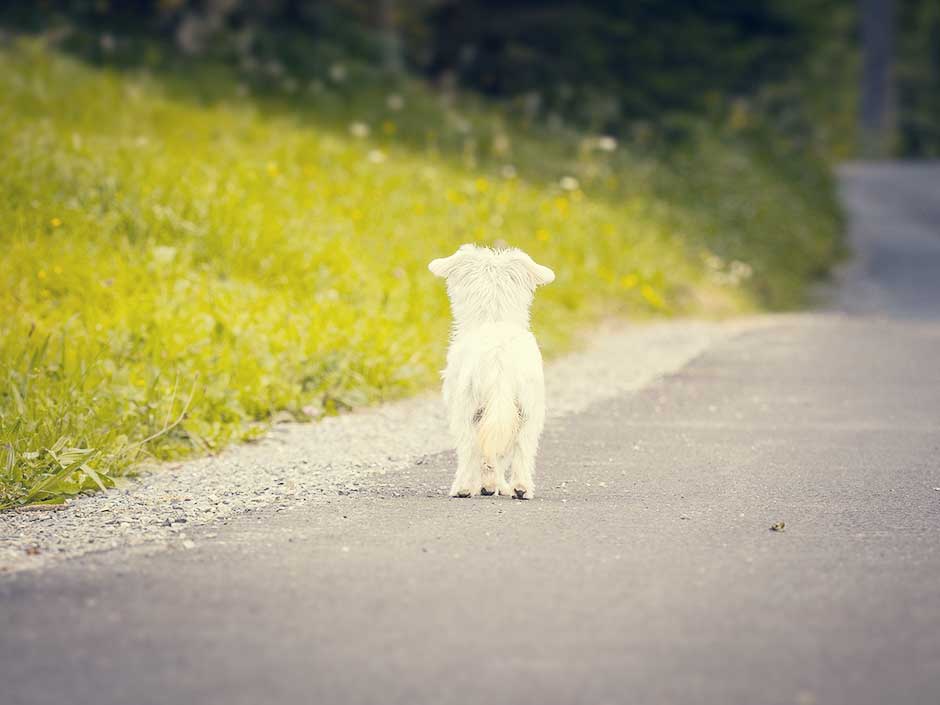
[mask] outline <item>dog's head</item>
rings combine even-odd
[[[552,282],[556,276],[552,270],[535,262],[528,254],[515,248],[493,249],[465,243],[451,256],[430,261],[428,267],[433,274],[446,280],[449,297],[457,324],[490,321],[507,321],[527,323],[529,307],[536,287]]]

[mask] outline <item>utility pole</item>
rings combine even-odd
[[[862,156],[869,158],[885,158],[890,156],[894,143],[895,100],[893,75],[895,19],[894,0],[859,0],[862,57],[863,65],[862,69],[860,119]]]

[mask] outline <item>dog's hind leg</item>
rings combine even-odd
[[[533,477],[539,438],[539,432],[534,424],[528,423],[521,429],[512,453],[511,468],[511,477],[509,486],[512,496],[518,499],[532,499],[535,491]]]
[[[464,442],[459,443],[457,448],[458,460],[458,468],[450,492],[451,497],[469,497],[480,493],[482,481],[481,477],[482,463],[482,457],[475,443],[468,437]]]

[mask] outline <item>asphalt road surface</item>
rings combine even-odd
[[[109,554],[72,561],[46,571],[11,575],[0,581],[0,700],[4,705],[198,703],[437,703],[808,705],[935,705],[940,702],[940,166],[856,165],[842,172],[842,184],[860,257],[847,271],[835,299],[840,311],[783,317],[712,348],[672,377],[547,425],[534,501],[443,498],[433,490],[450,482],[452,456],[430,456],[409,473],[383,475],[352,495],[322,499],[294,511],[253,513],[196,536],[196,548],[152,556]]]

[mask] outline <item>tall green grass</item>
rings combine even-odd
[[[534,324],[548,355],[569,347],[576,331],[605,315],[717,314],[799,304],[807,283],[837,252],[838,220],[827,185],[800,183],[730,137],[709,136],[667,161],[595,138],[518,126],[482,105],[444,100],[413,82],[383,88],[324,67],[324,77],[308,84],[250,80],[221,65],[208,63],[173,72],[89,65],[36,41],[18,40],[0,55],[0,506],[49,501],[104,486],[142,460],[216,451],[229,441],[257,436],[275,418],[307,419],[412,393],[433,384],[442,365],[449,315],[443,287],[426,272],[426,263],[468,241],[519,246],[555,269],[559,278],[536,297]]]

